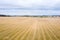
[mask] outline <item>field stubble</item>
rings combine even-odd
[[[60,40],[60,18],[41,18],[27,17],[0,17],[0,40]]]

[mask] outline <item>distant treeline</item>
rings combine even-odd
[[[40,16],[34,15],[0,15],[0,17],[60,17],[60,15],[38,15]]]
[[[0,17],[10,17],[10,15],[0,15]]]

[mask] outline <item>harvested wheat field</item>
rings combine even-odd
[[[55,17],[53,18],[49,17],[51,18],[48,17],[46,18],[32,17],[0,17],[0,40],[60,40],[60,18],[56,17],[55,19]]]

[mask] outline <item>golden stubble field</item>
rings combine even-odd
[[[60,18],[59,17],[53,18],[49,17],[51,18],[48,17],[46,18],[32,17],[0,17],[0,40],[60,40]]]

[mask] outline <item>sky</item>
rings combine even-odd
[[[0,0],[0,14],[13,15],[60,15],[60,0]]]

